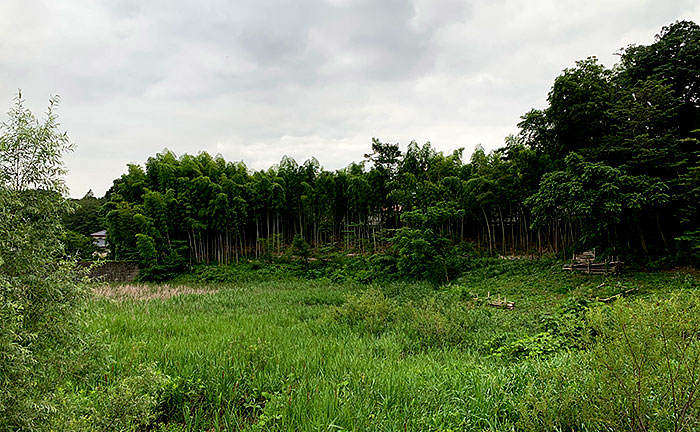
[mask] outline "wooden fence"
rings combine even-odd
[[[602,262],[595,262],[596,259],[595,250],[573,255],[570,263],[563,266],[563,271],[572,271],[589,274],[606,275],[612,273],[617,273],[621,267],[622,263],[614,258],[611,260],[606,259]]]

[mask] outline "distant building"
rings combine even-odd
[[[107,234],[106,230],[101,230],[94,233],[90,234],[90,236],[93,240],[93,244],[98,248],[107,248],[108,245],[106,240]]]

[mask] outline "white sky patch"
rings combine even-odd
[[[250,169],[267,169],[287,154],[301,163],[314,156],[331,171],[362,160],[374,137],[406,147],[410,141],[428,142],[445,154],[464,146],[467,161],[477,143],[489,150],[501,147],[507,134],[516,133],[520,116],[530,109],[543,107],[554,78],[576,61],[595,54],[609,68],[618,60],[615,53],[629,44],[649,44],[662,27],[682,18],[700,22],[700,4],[695,0],[661,2],[654,0],[529,1],[523,0],[298,0],[202,1],[74,0],[70,1],[27,0],[0,2],[0,99],[8,110],[19,87],[35,114],[43,114],[50,94],[62,95],[59,119],[78,149],[67,157],[71,195],[79,198],[89,189],[101,196],[130,163],[142,163],[166,147],[178,154],[206,151],[234,161],[243,160]]]

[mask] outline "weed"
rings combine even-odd
[[[352,257],[342,263],[309,261],[309,272],[319,272],[315,280],[300,279],[303,263],[225,266],[197,271],[226,281],[213,284],[190,280],[187,286],[212,293],[149,300],[93,301],[92,330],[103,334],[115,366],[102,378],[64,388],[67,395],[96,394],[142,373],[139,364],[153,364],[167,380],[149,394],[159,395],[155,407],[142,414],[143,422],[162,430],[405,430],[633,430],[630,419],[642,412],[645,427],[672,430],[675,421],[687,431],[697,427],[697,403],[693,390],[691,353],[695,353],[696,293],[689,278],[673,273],[633,273],[607,278],[563,274],[553,261],[480,260],[468,274],[444,288],[425,282],[390,281],[368,285],[353,281],[351,266],[371,266],[371,259]],[[628,347],[621,344],[623,323],[629,335],[635,334],[634,353],[647,348],[645,367],[635,376]],[[635,287],[633,298],[621,298],[608,305],[596,301]],[[493,297],[516,302],[514,310],[497,309],[487,305]],[[662,316],[668,343],[668,367],[658,326]],[[338,282],[323,275],[332,269],[347,273]],[[641,405],[632,404],[638,380],[642,384]],[[670,292],[679,292],[677,299],[665,303]],[[615,379],[615,375],[625,374],[624,388]],[[75,403],[95,404],[89,399],[77,398]]]

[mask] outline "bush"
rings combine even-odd
[[[159,394],[166,377],[151,368],[143,368],[136,375],[126,376],[112,383],[97,378],[108,371],[107,350],[97,342],[101,335],[87,334],[84,324],[89,296],[87,269],[77,266],[74,261],[66,260],[65,242],[75,241],[82,248],[85,240],[64,232],[61,218],[72,208],[63,196],[65,189],[60,175],[64,172],[61,155],[71,148],[64,133],[58,133],[56,118],[52,110],[58,99],[53,99],[45,122],[41,125],[23,105],[19,95],[16,106],[10,112],[11,120],[0,127],[6,134],[0,135],[0,430],[143,430],[157,414]]]
[[[158,371],[154,365],[141,365],[136,373],[125,377],[110,385],[100,386],[88,392],[73,391],[60,393],[61,402],[57,414],[52,420],[50,430],[83,431],[135,431],[144,430],[155,423],[162,411],[167,390],[171,388],[169,377]]]
[[[693,293],[682,296],[678,295],[655,302],[620,302],[610,309],[596,310],[589,318],[592,329],[597,335],[598,341],[593,351],[593,361],[597,380],[604,391],[598,393],[598,402],[609,409],[599,413],[601,423],[618,430],[697,430],[700,424],[700,296]]]
[[[397,319],[398,307],[392,300],[388,298],[379,290],[375,288],[371,288],[359,294],[348,296],[344,304],[334,309],[331,314],[334,319],[365,331],[372,334],[378,334],[388,329],[391,324]]]
[[[562,342],[557,337],[546,331],[535,334],[522,337],[508,344],[499,347],[496,351],[496,355],[501,356],[506,355],[512,359],[533,358],[538,358],[550,355],[558,351],[562,346]]]
[[[618,300],[614,305],[590,309],[586,316],[586,326],[595,338],[589,352],[577,352],[565,357],[565,362],[554,369],[551,365],[538,367],[532,383],[521,402],[521,425],[523,430],[587,430],[646,431],[657,430],[688,431],[700,429],[700,294],[687,291],[667,299],[630,301]]]
[[[590,342],[590,329],[586,324],[586,315],[590,309],[600,305],[599,303],[593,303],[590,299],[582,297],[568,297],[554,312],[543,316],[541,320],[542,334],[546,334],[550,336],[552,340],[552,348],[557,347],[557,349],[580,349],[586,347]]]
[[[456,346],[461,344],[472,337],[469,321],[472,317],[470,308],[465,305],[459,303],[439,301],[432,297],[415,304],[410,302],[402,308],[402,326],[408,342],[413,350],[433,347],[450,346]]]
[[[397,269],[401,275],[410,279],[424,279],[439,282],[449,281],[450,277],[447,265],[448,261],[445,251],[448,247],[448,240],[438,236],[430,229],[423,229],[404,227],[397,230],[391,240],[394,245],[394,250],[397,256]]]
[[[61,175],[64,171],[61,156],[72,148],[65,134],[59,132],[57,120],[52,110],[59,100],[52,99],[45,122],[41,123],[24,106],[19,94],[8,122],[0,124],[0,206],[0,430],[33,430],[43,427],[47,418],[55,412],[54,387],[80,369],[90,337],[81,333],[80,323],[87,293],[84,276],[73,262],[61,261],[64,255],[62,217],[71,207],[61,194],[65,191]]]
[[[87,293],[82,274],[73,263],[58,260],[62,254],[60,216],[66,202],[59,195],[38,191],[14,192],[0,189],[0,305],[0,407],[0,428],[36,428],[53,409],[50,393],[58,378],[57,369],[70,370],[70,351],[81,352],[83,342],[90,338],[79,337],[80,314],[84,311],[84,303]]]
[[[308,263],[308,260],[311,253],[310,246],[301,235],[298,234],[293,237],[292,248],[294,253],[303,259],[305,263]]]

